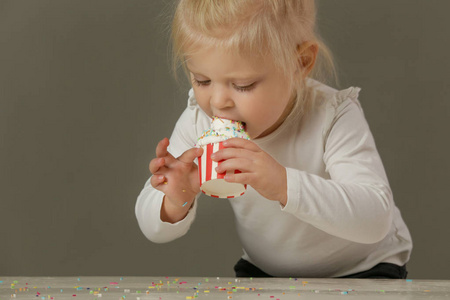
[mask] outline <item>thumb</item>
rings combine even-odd
[[[184,163],[191,163],[193,162],[195,158],[202,155],[203,151],[203,149],[201,148],[191,148],[183,153],[178,159],[180,161]]]

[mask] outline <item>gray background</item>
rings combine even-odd
[[[147,241],[138,228],[134,213],[135,200],[149,175],[148,165],[158,141],[171,133],[174,123],[186,105],[187,87],[176,83],[169,71],[167,44],[166,11],[172,2],[159,0],[80,0],[76,1],[58,0],[0,0],[0,275],[151,275],[234,276],[232,266],[242,253],[235,231],[233,214],[227,201],[201,198],[197,220],[185,237],[171,243],[159,245]],[[450,48],[448,35],[450,2],[439,0],[384,0],[372,1],[350,0],[321,0],[319,17],[321,31],[336,56],[342,88],[352,85],[363,87],[360,98],[386,169],[396,201],[413,236],[414,250],[409,266],[409,278],[450,279],[449,200],[449,90]]]

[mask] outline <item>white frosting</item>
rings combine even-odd
[[[199,137],[197,143],[198,146],[206,145],[212,143],[216,143],[224,141],[230,138],[239,138],[250,139],[248,135],[245,131],[242,122],[238,121],[223,119],[217,117],[213,117],[211,125],[211,128],[203,132],[202,136]]]

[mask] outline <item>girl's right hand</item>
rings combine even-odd
[[[186,151],[180,156],[176,158],[166,150],[169,145],[169,140],[165,138],[158,143],[156,150],[156,158],[152,159],[149,166],[149,170],[153,175],[150,182],[153,187],[165,194],[161,211],[161,220],[173,223],[180,221],[184,218],[192,205],[196,196],[200,191],[200,184],[198,174],[198,168],[194,161],[196,157],[201,156],[203,149],[199,148],[192,148]]]

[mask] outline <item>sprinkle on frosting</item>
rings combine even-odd
[[[211,127],[210,129],[204,131],[202,135],[198,139],[197,143],[199,146],[214,143],[220,142],[230,138],[239,138],[250,139],[246,131],[245,131],[243,123],[239,121],[230,120],[226,119],[222,119],[214,116],[212,120]]]

